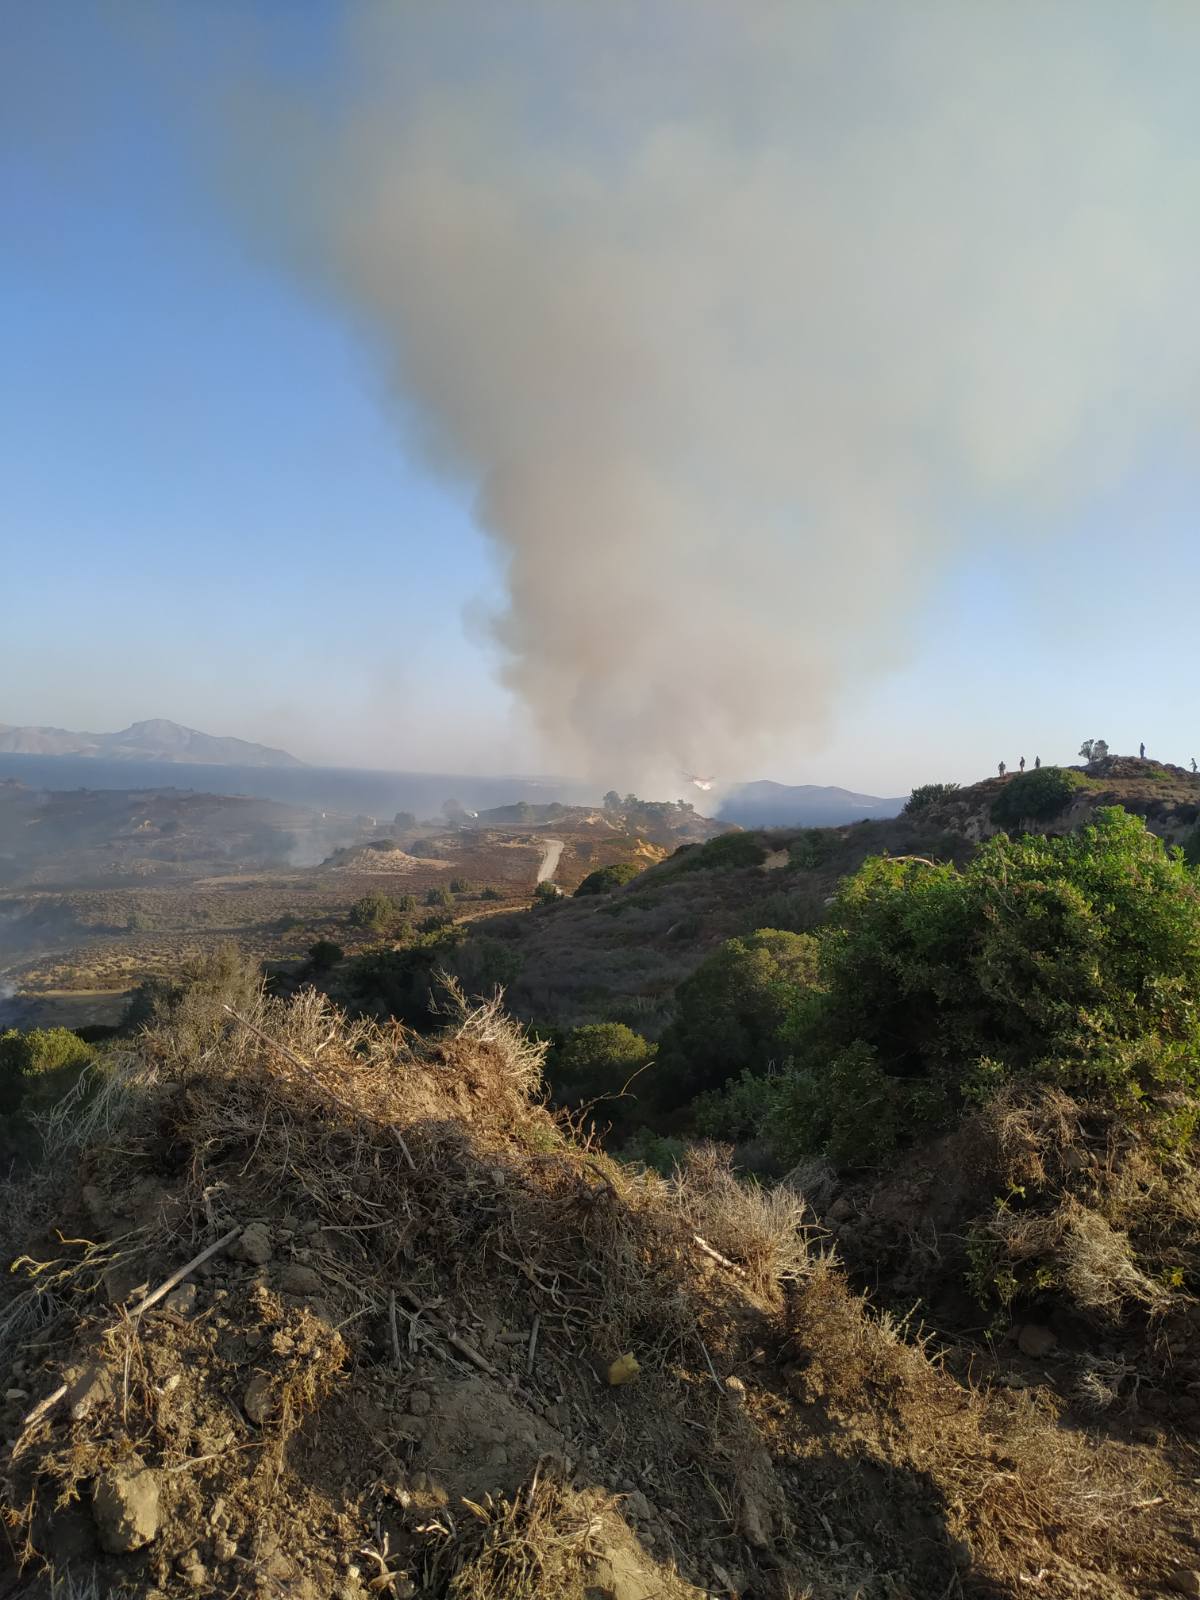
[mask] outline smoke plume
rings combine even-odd
[[[273,240],[378,343],[410,446],[478,494],[478,516],[501,561],[509,605],[495,623],[506,680],[531,709],[557,759],[603,774],[674,762],[728,774],[788,730],[819,739],[846,683],[897,658],[930,578],[970,540],[1003,533],[1018,561],[1035,562],[1056,526],[1194,426],[1200,328],[1194,309],[1200,214],[1199,11],[1184,3],[838,4],[711,0],[593,4],[411,4],[354,11],[338,93],[322,103],[279,90],[238,161],[269,179]]]

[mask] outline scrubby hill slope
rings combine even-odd
[[[26,1596],[122,1594],[167,1600],[192,1594],[541,1600],[677,1600],[704,1595],[823,1600],[1038,1595],[1124,1600],[1185,1581],[1195,1558],[1186,1528],[1195,1488],[1167,1455],[1059,1421],[1049,1395],[961,1383],[848,1291],[836,1265],[805,1232],[799,1195],[740,1188],[713,1157],[700,1155],[675,1183],[623,1168],[578,1145],[538,1106],[538,1053],[492,1008],[461,1012],[441,1037],[421,1042],[396,1029],[346,1025],[313,995],[258,1007],[246,1025],[203,1005],[183,1009],[64,1105],[48,1130],[50,1166],[0,1195],[7,1260],[0,1311],[7,1544],[0,1581]],[[207,1255],[153,1306],[143,1297]]]
[[[1020,828],[1049,833],[1071,833],[1087,822],[1097,809],[1117,805],[1144,819],[1150,829],[1171,843],[1184,844],[1194,833],[1200,814],[1200,777],[1180,767],[1132,757],[1110,756],[1086,766],[1011,773],[955,790],[921,813],[929,825],[942,826],[977,842],[1002,829]],[[1060,803],[1039,804],[1041,795],[1056,774],[1065,777]]]

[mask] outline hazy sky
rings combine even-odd
[[[0,388],[0,720],[107,730],[154,715],[277,744],[315,762],[459,770],[575,770],[675,791],[679,762],[894,794],[929,778],[971,779],[1004,758],[1070,759],[1085,735],[1182,761],[1199,754],[1197,466],[1200,228],[1200,12],[1191,4],[713,4],[442,6],[7,3],[0,80],[0,310],[6,381]]]

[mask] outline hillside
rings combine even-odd
[[[79,756],[118,760],[148,760],[249,767],[301,767],[303,763],[284,751],[229,736],[212,736],[164,719],[150,719],[113,733],[83,733],[48,727],[35,727],[0,724],[0,752],[46,756]]]
[[[1048,812],[1039,803],[1035,786],[1041,781],[1037,772],[1011,773],[956,790],[936,800],[920,813],[924,825],[944,827],[973,841],[984,840],[1004,828],[1020,827],[1053,835],[1075,831],[1099,808],[1115,805],[1143,818],[1148,828],[1172,844],[1186,844],[1200,819],[1200,776],[1181,767],[1133,757],[1111,755],[1085,766],[1041,769],[1043,773],[1065,772],[1067,784],[1062,805],[1052,804]],[[1012,797],[1024,793],[1033,796],[1024,806]],[[1046,814],[1022,815],[1025,809]]]
[[[874,1312],[851,1290],[800,1190],[743,1188],[710,1152],[668,1181],[581,1147],[539,1104],[540,1054],[492,1008],[462,1009],[436,1038],[345,1022],[310,993],[287,1006],[244,999],[250,1018],[235,1022],[212,991],[196,991],[170,1019],[100,1067],[89,1092],[67,1099],[47,1133],[47,1165],[0,1192],[0,1253],[16,1267],[0,1279],[0,1362],[8,1378],[0,1419],[9,1536],[0,1547],[0,1585],[31,1600],[121,1594],[143,1600],[252,1593],[310,1600],[798,1600],[994,1600],[1033,1591],[1051,1600],[1117,1600],[1189,1590],[1197,1500],[1190,1460],[1151,1427],[1138,1436],[1091,1420],[1063,1397],[1080,1363],[1013,1354],[972,1363]]]

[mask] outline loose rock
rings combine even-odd
[[[285,1292],[299,1295],[314,1294],[322,1288],[322,1281],[318,1272],[312,1268],[301,1263],[293,1262],[285,1268],[281,1278],[281,1286]]]
[[[250,1223],[232,1247],[232,1253],[241,1259],[256,1265],[266,1265],[272,1258],[272,1247],[270,1233],[265,1223]]]
[[[93,1492],[93,1514],[101,1544],[112,1554],[126,1553],[143,1547],[157,1536],[159,1521],[159,1482],[154,1472],[142,1466],[131,1464],[104,1472],[97,1478]]]
[[[1032,1359],[1041,1359],[1054,1350],[1058,1343],[1057,1338],[1051,1329],[1043,1325],[1030,1323],[1023,1326],[1018,1334],[1018,1346],[1021,1352]]]
[[[276,1403],[271,1380],[266,1373],[256,1373],[248,1383],[242,1402],[244,1412],[251,1421],[260,1426],[272,1415],[276,1408]]]

